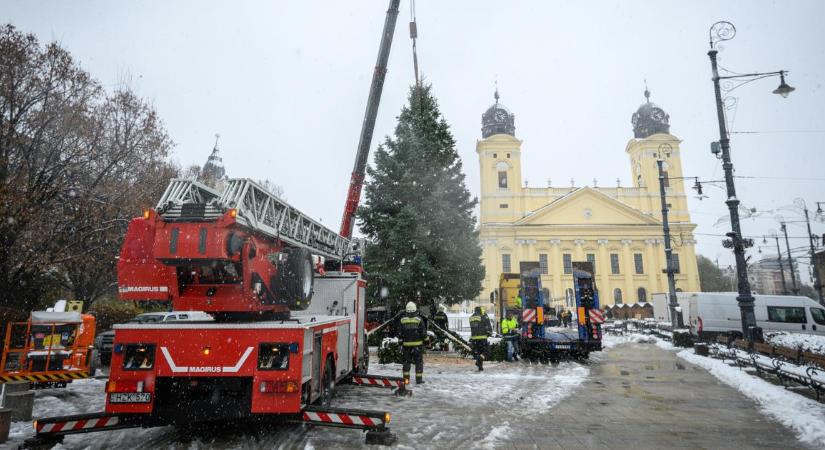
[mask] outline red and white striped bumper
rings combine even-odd
[[[353,384],[367,386],[371,386],[391,388],[404,388],[404,383],[403,378],[397,377],[367,376],[353,376],[351,380]]]
[[[302,418],[304,423],[352,428],[356,428],[369,430],[384,429],[390,419],[388,413],[379,411],[347,410],[336,408],[323,409],[317,408],[308,408],[303,411]]]
[[[102,431],[102,429],[118,427],[121,423],[118,416],[99,416],[101,417],[76,418],[61,420],[48,421],[40,420],[36,422],[36,434],[73,433],[95,431]]]

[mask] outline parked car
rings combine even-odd
[[[825,335],[825,308],[815,301],[807,297],[801,296],[767,295],[755,294],[754,309],[757,325],[765,331],[784,331],[807,334]],[[736,292],[711,293],[707,292],[677,292],[677,298],[685,326],[690,329],[692,334],[697,334],[700,329],[705,333],[712,334],[726,333],[730,331],[741,331],[741,317]],[[666,294],[653,294],[654,317],[659,321],[670,321],[670,311]]]
[[[151,323],[192,322],[202,322],[215,320],[208,314],[201,311],[175,311],[171,312],[156,312],[140,314],[126,323]],[[109,330],[98,334],[95,340],[95,348],[100,358],[101,365],[108,366],[111,360],[113,342],[115,334],[115,330]]]

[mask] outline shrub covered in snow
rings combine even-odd
[[[403,362],[400,342],[398,338],[388,337],[383,339],[378,350],[378,358],[380,364],[397,363],[401,363]]]
[[[673,343],[675,346],[688,348],[693,346],[693,339],[691,335],[689,330],[683,329],[678,329],[673,332]]]
[[[814,353],[825,355],[825,336],[813,335],[797,333],[793,333],[780,331],[765,332],[765,340],[769,343],[774,345],[787,347],[795,349],[801,347],[803,351],[808,351]]]

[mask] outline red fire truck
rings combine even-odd
[[[154,209],[149,209],[129,224],[117,266],[120,299],[130,301],[168,301],[174,310],[205,311],[216,319],[210,322],[124,324],[116,326],[104,412],[40,419],[35,422],[36,437],[26,443],[33,446],[60,439],[69,434],[125,428],[217,422],[297,422],[366,430],[367,443],[391,443],[394,439],[387,426],[390,413],[330,407],[336,384],[346,383],[406,390],[401,377],[367,376],[368,356],[365,334],[365,283],[360,263],[360,244],[349,238],[358,202],[400,0],[390,1],[343,217],[340,234],[328,229],[249,179],[228,179],[220,192],[193,180],[173,179]]]

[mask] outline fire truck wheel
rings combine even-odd
[[[321,395],[318,400],[319,404],[324,407],[330,407],[335,391],[334,364],[332,358],[328,358],[325,365],[325,369],[321,384]]]
[[[368,346],[364,345],[363,366],[363,374],[367,374],[368,373],[369,365],[369,350]]]
[[[314,276],[314,272],[311,255],[308,250],[301,248],[288,248],[283,251],[289,255],[285,263],[281,265],[275,282],[276,292],[279,298],[285,300],[288,306],[292,310],[305,310],[310,304],[313,292]]]

